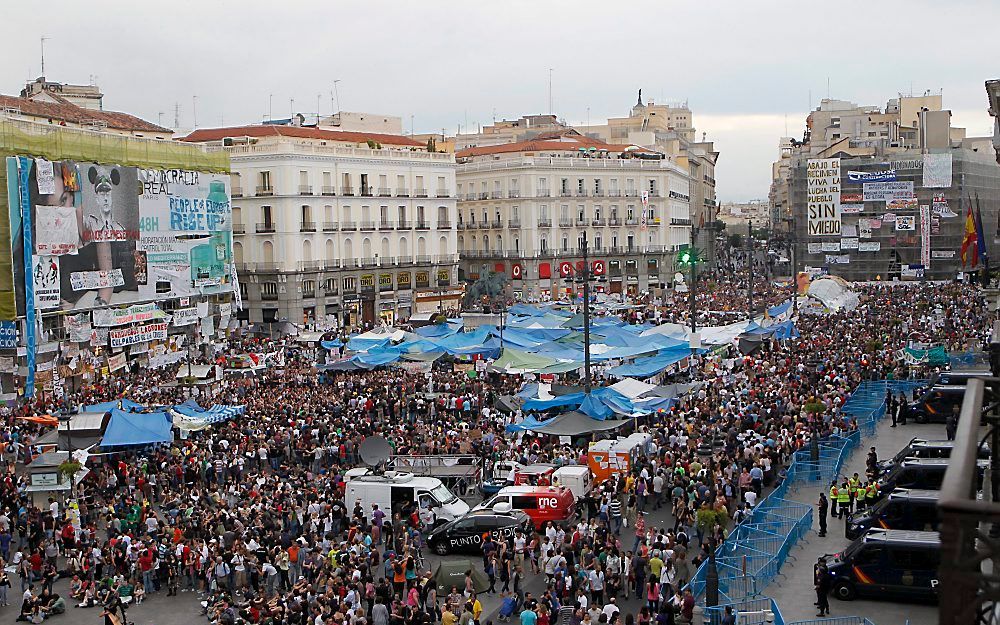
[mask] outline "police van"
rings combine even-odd
[[[463,516],[470,510],[469,505],[451,492],[438,478],[415,476],[410,473],[387,471],[382,474],[374,474],[364,468],[354,468],[345,473],[345,506],[352,512],[359,501],[366,516],[371,516],[371,504],[377,504],[391,519],[392,513],[416,507],[433,509],[438,523],[448,522]]]
[[[900,463],[907,458],[950,458],[954,445],[954,441],[913,438],[910,442],[892,457],[879,462],[880,469],[887,470]],[[984,444],[979,450],[979,458],[990,459],[990,448]]]
[[[852,540],[864,535],[872,528],[880,529],[938,531],[940,517],[937,506],[940,490],[896,489],[885,498],[872,506],[857,511],[849,516],[845,525],[845,536]]]
[[[884,473],[879,479],[879,494],[886,494],[901,488],[931,490],[940,490],[950,459],[944,458],[907,458]],[[977,490],[981,489],[983,473],[988,464],[987,460],[979,459],[978,464],[978,483]]]
[[[918,423],[945,423],[956,407],[960,409],[966,389],[966,384],[954,384],[942,385],[938,384],[929,388],[915,401],[908,405],[909,417]]]
[[[939,536],[937,532],[873,529],[855,541],[842,552],[835,555],[828,565],[831,582],[831,592],[834,597],[847,601],[860,597],[891,597],[897,599],[923,600],[936,599],[939,585],[938,569],[941,557]]]
[[[475,510],[458,519],[439,527],[427,537],[427,544],[439,556],[457,552],[482,554],[482,546],[487,533],[498,543],[513,538],[518,531],[527,536],[533,531],[533,524],[529,516],[524,512],[507,508],[499,504],[493,509]]]

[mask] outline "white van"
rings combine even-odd
[[[560,486],[567,487],[573,494],[576,499],[579,500],[587,495],[591,488],[592,482],[592,475],[588,466],[584,465],[568,465],[557,468],[553,473],[554,483]]]
[[[416,501],[422,507],[430,507],[434,510],[438,523],[449,522],[465,515],[470,509],[468,504],[453,494],[438,478],[426,477],[417,477],[410,473],[399,473],[388,471],[381,475],[373,475],[365,468],[355,468],[345,473],[345,504],[349,514],[353,511],[356,502],[360,502],[366,516],[370,518],[371,506],[374,503],[389,516]]]

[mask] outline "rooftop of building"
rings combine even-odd
[[[24,116],[48,119],[51,123],[62,122],[83,125],[103,125],[110,129],[135,132],[143,132],[172,134],[172,130],[152,123],[130,114],[105,110],[96,110],[82,107],[72,103],[55,93],[46,92],[46,96],[52,99],[52,102],[0,94],[0,109],[16,112]]]
[[[251,138],[282,137],[354,144],[365,144],[371,141],[382,145],[398,147],[426,148],[426,143],[422,143],[410,137],[372,132],[331,130],[309,126],[266,124],[216,128],[198,129],[179,140],[187,142],[214,142],[226,139]]]
[[[656,152],[638,146],[609,144],[601,140],[583,135],[575,129],[566,129],[541,133],[531,139],[504,144],[466,148],[456,152],[456,158],[460,159],[488,155],[521,153],[526,152],[599,152],[620,153],[628,151],[642,152],[652,154]]]

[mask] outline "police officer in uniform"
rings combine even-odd
[[[830,513],[831,517],[838,517],[838,488],[836,480],[835,478],[831,483],[829,491]]]
[[[828,502],[826,494],[820,491],[818,503],[819,531],[818,535],[822,537],[826,536],[827,528],[827,520]]]

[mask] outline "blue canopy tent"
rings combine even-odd
[[[336,339],[332,341],[321,341],[321,347],[328,350],[332,350],[337,349],[344,345],[344,344],[340,339]]]
[[[612,368],[607,373],[618,377],[648,378],[661,372],[670,366],[689,356],[691,352],[690,348],[686,346],[679,346],[659,351],[655,356],[635,359],[632,363]]]
[[[108,412],[117,409],[123,410],[129,412],[144,412],[148,407],[124,398],[123,399],[94,404],[86,406],[84,411],[89,412]]]
[[[140,414],[122,411],[116,408],[111,411],[111,418],[105,431],[101,444],[102,448],[132,446],[140,446],[158,443],[168,443],[172,441],[171,423],[166,412],[157,412]]]

